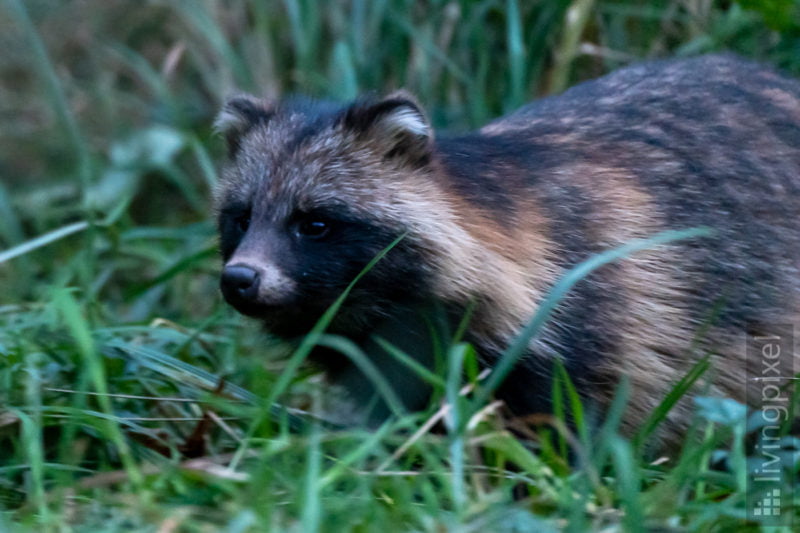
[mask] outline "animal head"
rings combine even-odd
[[[363,99],[345,107],[298,99],[274,104],[247,95],[228,99],[215,124],[228,143],[229,161],[215,195],[223,263],[221,289],[226,301],[242,313],[264,320],[269,330],[280,336],[291,337],[305,333],[371,259],[399,236],[408,235],[357,284],[332,328],[349,334],[388,312],[391,304],[411,300],[426,292],[430,277],[425,256],[424,221],[436,217],[435,204],[430,204],[437,192],[430,178],[433,134],[426,117],[412,97],[400,91],[382,99]]]

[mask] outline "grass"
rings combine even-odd
[[[629,394],[624,382],[603,426],[590,433],[574,390],[565,375],[554,399],[558,416],[543,419],[537,437],[520,427],[515,435],[489,394],[496,383],[477,380],[475,353],[467,344],[443,340],[440,352],[450,371],[429,378],[439,393],[427,412],[397,415],[375,431],[330,427],[313,417],[321,402],[318,376],[301,364],[307,347],[290,355],[222,304],[217,291],[218,261],[208,199],[224,144],[209,129],[220,100],[235,88],[274,96],[294,92],[344,100],[366,90],[388,91],[402,85],[417,94],[439,126],[455,129],[476,126],[531,99],[642,58],[730,49],[800,75],[800,6],[795,2],[618,1],[526,2],[509,0],[408,2],[397,0],[329,2],[324,10],[313,0],[254,2],[89,0],[82,2],[0,0],[0,40],[7,51],[0,58],[0,243],[0,531],[99,531],[420,530],[499,531],[600,530],[757,530],[758,522],[745,522],[747,462],[741,443],[747,429],[738,405],[708,398],[699,407],[692,441],[664,461],[646,455],[648,438],[690,382],[704,380],[705,366],[697,366],[654,413],[635,441],[620,438],[617,431]],[[319,330],[306,341],[334,342]]]

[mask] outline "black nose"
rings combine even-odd
[[[253,302],[257,297],[259,285],[259,275],[257,271],[252,268],[245,265],[232,265],[224,268],[221,277],[221,289],[226,299],[231,303],[238,302]]]

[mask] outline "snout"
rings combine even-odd
[[[259,315],[269,308],[279,307],[288,304],[294,291],[294,284],[284,276],[274,267],[262,266],[255,263],[243,262],[235,262],[224,267],[220,280],[220,288],[226,302],[244,314],[253,315]]]
[[[237,265],[225,266],[221,276],[221,289],[226,301],[232,304],[236,301],[255,303],[257,300],[260,281],[260,273],[248,265]]]

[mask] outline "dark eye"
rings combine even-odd
[[[234,220],[236,227],[240,232],[244,233],[248,230],[250,223],[250,213],[237,216]]]
[[[317,219],[308,219],[300,222],[297,226],[297,231],[298,235],[309,238],[318,239],[325,237],[330,231],[330,224],[325,221]]]

